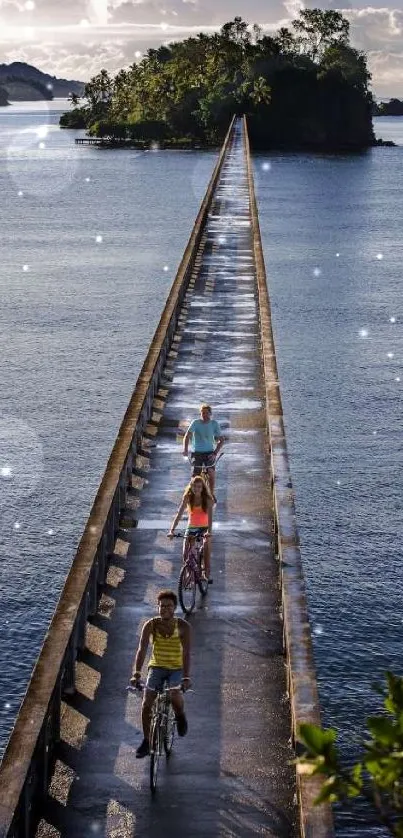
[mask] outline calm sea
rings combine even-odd
[[[75,147],[72,132],[61,132],[56,123],[66,104],[54,101],[49,109],[42,103],[0,109],[0,236],[1,326],[0,503],[1,507],[0,744],[4,746],[100,480],[118,428],[217,157],[214,153],[112,151]],[[340,727],[345,755],[354,754],[360,718],[378,705],[370,686],[388,668],[401,672],[403,570],[401,566],[401,389],[403,385],[403,310],[401,282],[403,211],[403,148],[377,148],[358,156],[275,154],[255,157],[255,173],[288,439],[312,621],[324,720]],[[403,118],[375,120],[377,135],[403,143]],[[379,831],[341,816],[339,836],[376,836]]]

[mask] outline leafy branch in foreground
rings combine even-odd
[[[377,691],[383,696],[383,704],[386,712],[378,716],[372,716],[367,719],[368,737],[362,741],[362,753],[360,758],[351,768],[344,767],[341,763],[336,745],[337,732],[333,729],[325,729],[311,724],[301,724],[299,728],[299,737],[306,749],[302,756],[297,759],[297,770],[300,775],[324,777],[321,790],[314,804],[326,802],[344,802],[352,798],[364,798],[370,805],[381,823],[397,838],[403,838],[403,678],[386,672],[386,689],[377,687]]]

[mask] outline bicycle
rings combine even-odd
[[[204,533],[201,533],[190,537],[190,542],[185,553],[183,565],[180,572],[178,583],[178,597],[183,612],[187,615],[191,614],[195,605],[196,599],[196,584],[203,598],[207,593],[208,589],[208,579],[204,576],[203,569]],[[174,537],[181,538],[185,537],[183,533],[174,533]]]
[[[216,456],[213,454],[209,455],[209,460],[206,466],[204,462],[202,466],[194,466],[194,451],[186,456],[192,468],[192,476],[201,476],[206,481],[208,486],[211,488],[210,480],[209,469],[215,468],[218,462],[224,454],[225,452],[223,451]],[[218,503],[215,494],[213,494],[214,503]]]
[[[149,738],[150,748],[150,756],[149,777],[151,794],[155,794],[157,786],[158,772],[160,758],[164,749],[167,762],[171,754],[175,735],[176,723],[175,715],[170,698],[170,687],[164,685],[162,689],[158,691],[152,706]],[[141,683],[136,686],[127,686],[129,691],[141,693],[145,686]],[[182,686],[174,688],[184,691]]]

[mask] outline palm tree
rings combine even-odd
[[[77,107],[79,103],[81,97],[77,96],[79,95],[73,92],[69,92],[67,99],[71,103],[73,107]]]

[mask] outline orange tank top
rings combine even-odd
[[[208,511],[205,512],[201,506],[199,507],[194,506],[192,510],[190,506],[188,506],[188,526],[194,528],[208,527],[209,523],[208,516]]]

